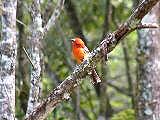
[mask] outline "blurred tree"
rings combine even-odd
[[[160,30],[159,28],[157,29],[151,29],[139,30],[138,33],[139,40],[138,43],[138,52],[137,50],[138,56],[137,55],[138,65],[138,70],[139,68],[138,77],[138,94],[137,109],[138,107],[137,115],[137,119],[140,120],[159,120],[160,118],[160,103],[159,105],[160,97],[160,90],[159,92],[160,84],[160,76],[159,78],[160,72],[160,47],[159,48],[160,40]],[[142,20],[143,23],[155,23],[159,24],[160,22],[160,13],[159,15],[160,9],[160,3],[158,3]]]
[[[26,37],[25,30],[25,26],[23,24],[17,23],[19,35],[19,41],[18,56],[17,55],[18,59],[18,73],[17,71],[18,80],[16,81],[17,85],[17,86],[20,90],[20,92],[19,96],[18,96],[20,101],[21,107],[22,108],[24,113],[25,113],[27,109],[27,105],[29,90],[29,65],[25,54],[23,50],[23,47],[27,48],[25,47],[27,46],[26,43],[25,35]],[[17,6],[17,18],[18,20],[23,22],[24,16],[24,1],[18,1]]]
[[[95,86],[96,91],[99,98],[100,109],[99,110],[98,120],[107,120],[111,118],[109,117],[111,117],[113,113],[113,109],[110,103],[110,99],[109,97],[107,87],[108,89],[107,79],[108,81],[108,75],[107,73],[109,68],[105,61],[106,60],[102,60],[101,63],[101,75],[102,83],[98,84],[100,85]],[[102,32],[103,32],[102,36],[102,40],[103,40],[107,32],[109,32],[110,24],[108,23],[111,23],[112,9],[112,3],[111,5],[110,0],[106,0],[105,7],[105,16],[103,26]],[[108,57],[107,55],[106,58],[104,59],[109,59],[107,57]]]
[[[82,30],[82,26],[79,19],[78,18],[76,10],[76,8],[73,1],[71,0],[66,0],[65,2],[65,6],[66,12],[68,16],[70,25],[73,30],[74,34],[78,37],[82,38],[83,41],[84,39],[85,44],[87,44],[86,39],[84,35]]]
[[[125,68],[126,74],[128,85],[128,91],[130,92],[132,99],[131,97],[132,101],[132,106],[134,109],[134,100],[135,102],[134,97],[133,84],[133,80],[132,79],[130,66],[129,61],[129,55],[127,45],[125,41],[122,41],[122,47],[124,55],[124,63],[125,61],[124,65],[125,63]]]

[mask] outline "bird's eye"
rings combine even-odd
[[[80,45],[82,44],[76,43],[74,44],[78,47],[82,46]]]

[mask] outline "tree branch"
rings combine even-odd
[[[22,47],[23,50],[27,57],[33,68],[34,70],[36,68],[33,63],[26,49],[24,48],[26,47]]]
[[[52,12],[54,8],[53,4],[51,3],[54,1],[50,0],[47,0],[47,4],[46,4],[43,12],[42,12],[43,26],[47,24],[48,21],[52,14]]]
[[[107,35],[106,36],[96,49],[92,51],[89,55],[89,56],[88,60],[84,61],[80,66],[76,67],[76,68],[73,73],[64,80],[60,85],[56,87],[44,101],[25,119],[28,120],[42,120],[55,108],[58,103],[62,102],[62,100],[68,99],[71,93],[75,87],[79,85],[79,84],[82,80],[82,78],[86,77],[87,73],[87,70],[89,70],[91,65],[92,65],[98,62],[103,58],[104,54],[101,53],[105,50],[106,50],[106,54],[107,53],[111,52],[120,41],[123,38],[131,32],[133,31],[131,30],[137,26],[137,25],[141,20],[144,16],[144,15],[148,13],[151,9],[159,0],[144,0],[133,13],[126,22],[119,27],[116,31]]]
[[[57,6],[54,11],[51,17],[48,21],[46,25],[44,27],[44,34],[46,34],[55,23],[57,18],[58,18],[63,7],[65,0],[58,0]]]

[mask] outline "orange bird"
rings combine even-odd
[[[77,37],[75,39],[71,39],[72,43],[72,52],[74,59],[78,62],[76,63],[80,64],[85,60],[87,59],[89,52],[88,48],[87,48],[82,40],[83,39],[81,39]],[[95,84],[102,82],[101,81],[95,69],[94,68],[91,70],[91,74],[90,75],[92,79],[92,83]]]

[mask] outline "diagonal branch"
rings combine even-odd
[[[44,34],[46,34],[55,23],[57,18],[58,18],[63,7],[65,0],[58,0],[57,6],[52,14],[51,18],[49,19],[47,23],[44,27]]]
[[[132,28],[133,30],[141,20],[151,9],[159,0],[144,0],[133,13],[126,22],[119,27],[116,31],[107,35],[106,36],[96,49],[91,52],[87,61],[84,61],[80,66],[75,69],[73,73],[64,80],[60,85],[56,87],[44,101],[25,119],[28,120],[42,120],[47,117],[48,114],[55,108],[58,103],[62,102],[62,100],[68,99],[71,93],[75,87],[79,85],[79,84],[82,80],[82,78],[86,77],[87,73],[87,70],[89,70],[90,66],[98,62],[102,59],[104,55],[101,53],[104,53],[103,50],[106,50],[106,54],[107,53],[111,52],[120,41],[123,38],[131,32],[132,32]]]

